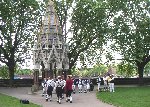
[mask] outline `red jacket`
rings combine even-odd
[[[73,80],[72,79],[68,79],[67,78],[66,83],[65,89],[68,90],[72,90]]]

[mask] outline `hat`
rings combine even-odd
[[[61,78],[61,76],[56,77],[59,78]]]
[[[114,74],[110,75],[113,76],[114,76]]]

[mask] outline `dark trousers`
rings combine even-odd
[[[62,98],[62,87],[56,87],[56,93],[58,98]]]
[[[66,90],[66,97],[70,97],[73,91],[74,90]]]
[[[52,86],[48,86],[47,93],[49,96],[52,96],[53,87]]]
[[[52,91],[47,91],[47,94],[50,96],[52,96]]]

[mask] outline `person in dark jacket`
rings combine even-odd
[[[99,75],[97,79],[98,88],[98,92],[100,92],[101,86],[101,77]]]
[[[94,80],[90,79],[90,91],[93,91],[94,89],[93,81]]]

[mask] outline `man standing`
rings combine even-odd
[[[73,92],[75,95],[76,91],[75,88],[76,90],[76,82],[75,78],[71,79],[73,80],[73,85],[72,86]]]
[[[67,103],[70,99],[70,103],[72,103],[72,96],[71,96],[73,89],[72,90],[73,80],[71,79],[71,75],[70,77],[69,75],[66,81],[66,86],[65,87],[66,91],[66,95],[67,99],[66,97],[66,101]]]
[[[104,91],[107,91],[108,89],[108,83],[106,75],[105,74],[103,78],[104,84]]]
[[[46,88],[47,84],[45,83],[47,83],[47,79],[45,77],[43,81],[42,80],[42,84],[41,84],[43,89],[42,96],[46,95],[46,94],[47,88],[46,90],[47,86]]]
[[[80,93],[82,93],[83,83],[81,78],[80,76],[78,83],[79,94]]]
[[[98,88],[99,93],[100,91],[101,81],[101,77],[99,75],[97,80]]]
[[[87,91],[90,92],[90,79],[87,79]]]
[[[110,89],[110,92],[114,92],[114,75],[112,75],[114,74],[110,75],[110,79],[109,81],[110,87],[109,85]]]
[[[93,91],[94,89],[93,81],[94,80],[90,79],[90,91]]]
[[[83,84],[84,89],[84,93],[87,93],[87,79],[84,79]]]

